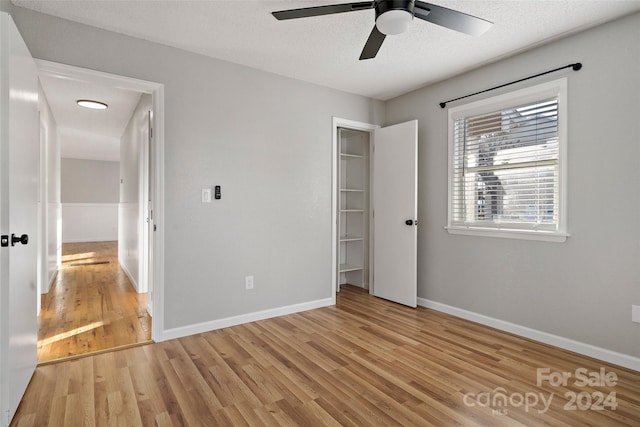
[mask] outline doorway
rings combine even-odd
[[[414,120],[384,127],[334,117],[332,154],[333,160],[332,189],[332,260],[334,271],[332,281],[333,299],[343,283],[369,289],[372,295],[415,308],[417,304],[417,179],[418,121]]]
[[[370,247],[369,243],[370,229],[370,133],[365,131],[349,129],[340,127],[338,131],[338,159],[339,163],[338,178],[339,196],[337,201],[338,239],[338,265],[337,290],[340,291],[342,285],[349,285],[369,290],[370,264]]]
[[[373,294],[373,285],[370,272],[372,255],[371,246],[372,242],[370,228],[372,213],[370,206],[371,189],[370,180],[371,138],[372,132],[380,126],[333,117],[333,134],[332,152],[333,163],[332,192],[333,196],[332,223],[332,263],[334,270],[332,281],[332,293],[335,304],[336,292],[340,292],[340,286],[348,284],[369,290]]]
[[[119,347],[128,340],[133,344],[159,339],[162,328],[162,273],[158,267],[163,254],[161,232],[157,226],[163,207],[162,181],[163,85],[45,61],[37,61],[41,82],[41,95],[49,99],[48,87],[58,85],[84,89],[90,94],[110,93],[113,110],[125,115],[123,129],[117,137],[103,135],[102,153],[96,158],[89,158],[83,153],[64,156],[64,143],[70,141],[73,152],[73,136],[79,136],[76,151],[87,150],[90,140],[88,133],[70,129],[67,118],[56,121],[60,108],[53,106],[48,113],[55,117],[45,127],[53,127],[56,139],[48,148],[59,153],[51,153],[41,173],[41,227],[44,231],[39,253],[40,269],[39,294],[46,294],[54,288],[56,293],[67,291],[72,283],[79,280],[85,289],[94,288],[87,299],[80,299],[82,307],[69,307],[70,313],[57,317],[68,326],[60,328],[60,332],[43,338],[49,342],[71,338],[68,342],[80,341],[79,336],[96,338],[91,345],[84,344],[69,350],[67,356]],[[75,171],[65,188],[77,187],[71,193],[85,191],[85,199],[68,201],[60,190],[60,173],[73,165],[95,175],[88,186],[83,182],[82,173]],[[111,188],[100,188],[103,181],[112,181],[114,164],[116,169],[115,200],[104,198]],[[95,131],[101,128],[96,115],[83,117]],[[115,148],[118,159],[100,159],[100,155]],[[73,114],[79,117],[85,112],[73,104]],[[85,317],[85,325],[73,323],[72,318]],[[75,92],[68,101],[84,98]],[[101,169],[112,169],[96,179]],[[91,316],[97,312],[102,313],[102,317]]]

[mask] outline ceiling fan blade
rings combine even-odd
[[[364,47],[359,59],[361,60],[374,58],[377,54],[386,36],[386,35],[380,32],[374,24],[373,29]]]
[[[339,13],[363,10],[374,8],[374,1],[369,1],[367,2],[362,2],[330,5],[304,8],[295,9],[272,12],[272,15],[279,20],[283,20],[317,16]]]
[[[488,30],[493,24],[492,22],[470,15],[454,10],[424,2],[416,0],[414,8],[414,16],[429,22],[457,31],[474,36],[479,36]]]

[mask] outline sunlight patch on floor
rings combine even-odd
[[[97,256],[97,252],[86,252],[82,253],[77,253],[66,255],[61,256],[62,263],[81,260],[93,258]]]
[[[65,339],[100,327],[104,325],[104,321],[99,321],[75,329],[52,336],[52,337],[37,341],[39,346],[45,346]]]

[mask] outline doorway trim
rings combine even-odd
[[[332,250],[331,254],[332,266],[332,297],[333,303],[335,306],[338,277],[338,253],[337,249],[338,241],[338,232],[337,228],[338,222],[337,209],[339,197],[338,182],[339,163],[338,158],[338,148],[339,144],[338,135],[338,128],[343,128],[367,132],[370,134],[372,142],[374,130],[382,126],[369,123],[356,121],[333,116],[332,119],[332,146],[331,150],[332,156],[332,194],[331,198],[332,204],[331,217],[331,234]]]
[[[149,178],[155,182],[153,195],[155,201],[153,222],[157,227],[153,240],[152,255],[151,275],[153,282],[149,287],[152,291],[151,298],[153,309],[151,339],[156,342],[163,341],[164,323],[164,271],[162,267],[164,263],[164,230],[160,223],[164,218],[164,84],[142,80],[64,64],[39,59],[35,59],[39,75],[77,80],[89,83],[104,84],[113,86],[122,89],[150,94],[152,98],[153,118],[152,122],[154,147],[153,160],[153,176]]]

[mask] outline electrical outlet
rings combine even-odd
[[[640,323],[640,306],[638,305],[632,305],[632,322],[639,323]]]
[[[252,276],[246,276],[245,279],[245,290],[250,290],[254,288],[254,277]]]

